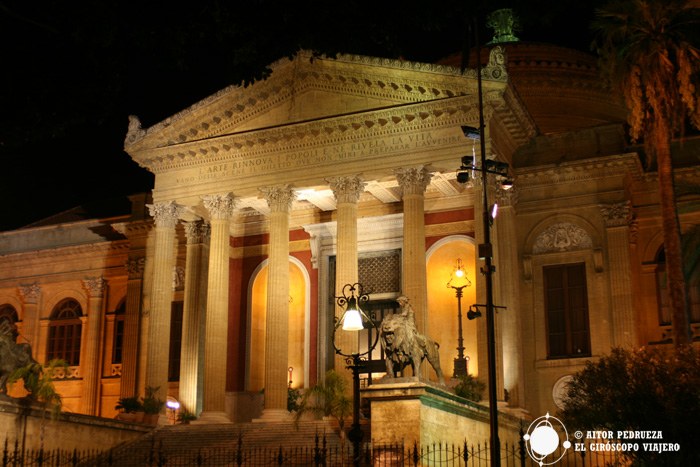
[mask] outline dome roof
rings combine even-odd
[[[591,127],[614,122],[624,122],[626,118],[626,111],[621,98],[606,90],[598,73],[595,57],[579,51],[549,44],[524,42],[499,43],[506,49],[510,79],[537,125],[540,133],[547,134]],[[438,63],[456,66],[461,66],[461,54],[453,54]],[[482,50],[482,64],[488,55],[488,46]],[[469,66],[474,66],[474,57],[472,53]]]

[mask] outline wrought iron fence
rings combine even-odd
[[[150,446],[142,444],[138,447],[129,445],[105,451],[21,450],[17,443],[10,444],[6,440],[1,461],[1,467],[189,467],[193,466],[222,467],[306,466],[321,467],[341,467],[353,465],[352,450],[336,446],[327,446],[325,437],[316,436],[312,447],[247,448],[240,437],[224,447],[193,449],[165,449],[161,442],[156,443],[152,436]],[[417,467],[422,466],[449,467],[486,467],[491,464],[488,444],[470,444],[465,441],[461,444],[433,444],[427,446],[367,443],[362,447],[359,462],[362,467]],[[604,467],[629,465],[629,460],[617,452],[578,452],[570,449],[555,452],[543,460],[544,464],[566,467]],[[503,443],[501,447],[501,466],[506,467],[538,467],[540,463],[531,459],[525,449],[523,438],[516,444]],[[698,465],[677,462],[669,456],[667,465]]]

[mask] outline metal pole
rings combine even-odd
[[[364,434],[360,426],[359,418],[360,398],[360,385],[359,374],[362,367],[359,354],[353,354],[351,367],[353,374],[353,424],[348,436],[353,445],[353,467],[360,467],[360,444],[364,436]]]
[[[492,467],[500,467],[501,463],[500,454],[500,443],[498,435],[498,410],[497,406],[496,373],[495,320],[493,302],[492,263],[492,247],[490,241],[490,226],[487,193],[486,151],[485,146],[483,102],[480,47],[478,33],[478,26],[475,17],[476,63],[479,105],[479,124],[481,159],[481,168],[483,192],[483,222],[485,254],[485,265],[481,272],[485,275],[486,287],[486,309],[487,331],[488,381],[490,424],[490,450]]]
[[[462,315],[461,306],[461,299],[463,295],[463,287],[453,287],[455,290],[458,303],[458,357],[454,361],[454,376],[459,376],[467,373],[467,369],[466,360],[464,356],[463,333]]]

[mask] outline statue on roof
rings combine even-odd
[[[504,42],[514,42],[519,41],[519,38],[513,35],[521,30],[519,20],[512,9],[501,9],[495,11],[488,16],[486,26],[494,29],[494,39],[488,43],[493,44]]]

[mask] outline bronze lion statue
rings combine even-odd
[[[437,373],[440,384],[445,384],[441,368],[438,350],[440,345],[428,337],[418,333],[411,316],[402,313],[386,316],[380,326],[380,337],[381,345],[385,353],[386,370],[388,375],[395,377],[397,372],[402,371],[410,362],[414,376],[419,376],[423,359],[427,359]]]

